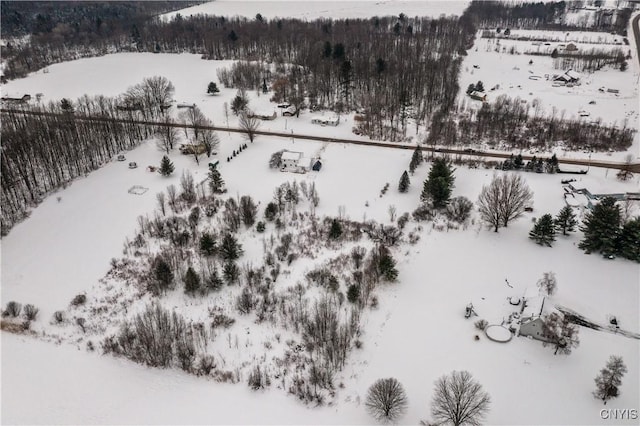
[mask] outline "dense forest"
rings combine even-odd
[[[589,23],[585,20],[571,24],[565,21],[566,16],[570,9],[581,8],[584,2],[579,1],[571,2],[560,1],[556,2],[550,2],[524,3],[516,2],[473,0],[465,12],[478,27],[490,28],[492,27],[530,29],[599,31],[614,32],[618,34],[626,34],[626,30],[631,14],[631,9],[625,8],[612,14],[608,11],[602,10],[595,11],[595,23]]]

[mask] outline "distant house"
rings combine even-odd
[[[338,125],[340,121],[340,117],[335,115],[332,115],[328,116],[316,116],[312,118],[312,123],[314,124],[318,124],[324,126],[329,125],[333,126],[337,126]]]
[[[274,120],[277,116],[276,110],[271,113],[261,112],[249,112],[248,115],[249,118],[255,118],[263,120]]]
[[[567,70],[564,74],[558,75],[554,75],[553,80],[555,82],[559,82],[567,84],[568,83],[575,83],[579,82],[580,78],[579,74],[572,70]]]
[[[28,103],[31,99],[31,97],[29,94],[25,94],[20,98],[4,97],[0,98],[0,99],[3,103],[12,104],[24,104]]]
[[[469,95],[472,99],[477,100],[484,102],[488,101],[487,100],[487,96],[486,93],[477,91],[473,91],[469,93]]]
[[[201,144],[183,144],[179,147],[179,151],[183,154],[187,155],[188,154],[204,154],[206,151],[206,147],[204,144],[200,143]]]

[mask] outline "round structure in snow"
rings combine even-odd
[[[485,333],[490,340],[498,342],[503,343],[507,342],[511,340],[512,336],[511,332],[505,327],[501,325],[490,325],[485,328]]]

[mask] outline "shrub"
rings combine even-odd
[[[459,223],[463,223],[467,221],[473,208],[473,204],[470,200],[465,197],[459,196],[461,197],[455,197],[451,200],[447,206],[446,211],[446,215],[448,219]]]
[[[212,319],[211,326],[214,329],[219,327],[228,328],[235,323],[235,319],[231,318],[224,314],[218,313],[215,313],[211,314]]]
[[[212,370],[216,368],[215,360],[213,356],[208,354],[202,356],[199,361],[197,371],[198,369],[198,374],[203,375],[209,375]]]
[[[432,220],[435,214],[434,213],[430,207],[425,203],[423,203],[417,208],[413,211],[412,216],[414,220],[419,221]]]
[[[9,301],[11,302],[8,302],[4,311],[2,314],[3,317],[10,317],[8,316],[15,318],[19,316],[21,312],[23,306],[19,303],[14,301]]]
[[[474,323],[475,327],[480,330],[485,330],[486,326],[487,328],[488,323],[486,320],[482,319],[480,319]]]
[[[78,307],[76,306],[84,305],[86,302],[86,295],[84,294],[77,294],[72,300],[70,305]]]
[[[248,380],[248,384],[251,389],[256,390],[260,389],[264,387],[262,379],[262,374],[261,370],[259,366],[255,366],[251,373],[250,374]]]
[[[264,222],[263,221],[259,221],[256,226],[256,230],[258,233],[262,233],[264,232],[266,227]]]
[[[65,315],[63,311],[56,311],[55,313],[54,311],[53,319],[54,323],[58,324],[62,323],[65,319]]]
[[[35,321],[40,310],[33,305],[31,304],[26,304],[24,307],[24,318],[30,321]]]

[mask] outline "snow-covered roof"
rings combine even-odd
[[[302,152],[285,151],[282,154],[281,159],[284,160],[299,160],[302,156]]]
[[[314,121],[319,121],[334,122],[338,120],[338,116],[337,115],[333,115],[323,116],[318,115],[311,118]]]
[[[533,318],[537,317],[541,315],[544,307],[545,297],[543,296],[538,296],[534,297],[526,298],[524,302],[525,303],[521,314],[522,318],[526,318],[530,317]]]
[[[578,79],[580,78],[580,74],[572,70],[567,70],[565,74],[569,77],[573,79]]]

